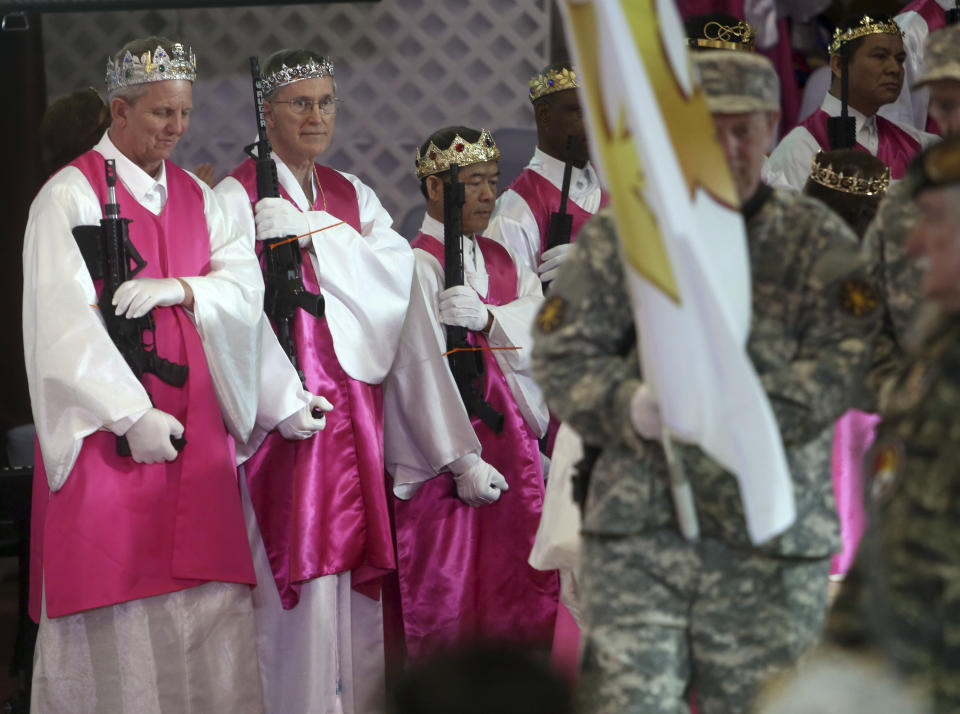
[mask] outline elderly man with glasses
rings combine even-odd
[[[264,118],[279,181],[280,197],[258,196],[255,159],[245,160],[215,189],[260,251],[266,240],[299,236],[304,288],[325,298],[320,317],[299,308],[289,323],[299,373],[263,316],[264,343],[257,422],[252,439],[238,448],[245,472],[244,503],[259,586],[254,593],[258,635],[258,654],[267,710],[281,712],[342,711],[346,714],[371,711],[384,685],[382,613],[379,600],[380,576],[395,567],[384,483],[381,383],[393,359],[407,307],[413,267],[413,254],[406,241],[391,229],[392,220],[372,190],[355,177],[321,165],[316,159],[330,146],[339,101],[330,60],[314,52],[300,49],[275,52],[263,66]]]

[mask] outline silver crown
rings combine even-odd
[[[120,62],[108,57],[105,78],[108,93],[117,89],[151,82],[180,79],[194,82],[197,78],[197,70],[196,57],[191,47],[186,50],[181,43],[175,43],[169,53],[160,45],[152,52],[147,52],[136,58],[128,50]]]
[[[299,81],[312,78],[334,77],[334,67],[330,59],[325,57],[319,62],[312,59],[307,62],[298,64],[293,67],[289,67],[285,64],[281,65],[280,69],[262,78],[263,89],[265,94],[269,94],[283,86]]]

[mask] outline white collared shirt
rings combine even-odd
[[[798,192],[803,190],[810,172],[814,156],[820,151],[828,151],[831,147],[821,147],[816,139],[804,126],[797,126],[787,134],[770,155],[763,165],[761,176],[763,181],[770,186],[784,188]],[[856,121],[856,141],[873,155],[877,154],[879,143],[876,115],[868,117],[848,105],[848,112]],[[921,149],[939,140],[938,136],[920,131],[908,125],[896,125],[919,142]],[[830,117],[841,116],[841,101],[828,93],[821,104],[821,109]]]

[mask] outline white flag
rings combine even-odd
[[[560,3],[576,68],[593,153],[610,196],[622,245],[627,282],[636,322],[642,373],[658,397],[663,421],[674,438],[695,444],[737,477],[750,537],[757,545],[786,530],[795,520],[793,489],[781,437],[771,407],[746,351],[751,311],[750,269],[745,233],[736,192],[700,89],[692,74],[682,24],[672,0],[565,0]]]

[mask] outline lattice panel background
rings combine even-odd
[[[48,94],[51,99],[89,84],[103,91],[103,68],[107,55],[132,38],[156,33],[186,39],[197,51],[200,77],[194,93],[194,116],[172,159],[189,168],[200,162],[213,162],[219,179],[243,159],[242,147],[255,137],[248,58],[254,52],[263,60],[278,48],[304,46],[333,56],[339,93],[345,100],[338,115],[334,138],[322,161],[335,168],[354,173],[374,189],[397,224],[412,206],[423,204],[412,170],[415,147],[433,130],[453,124],[492,128],[533,127],[533,115],[525,94],[527,79],[548,62],[549,0],[383,0],[377,3],[298,5],[182,10],[45,14],[43,28]]]

